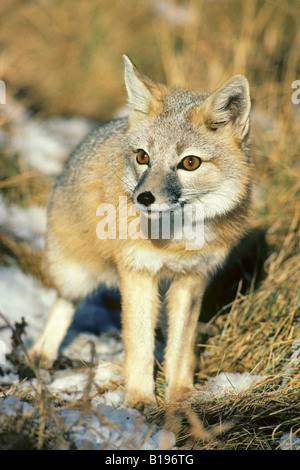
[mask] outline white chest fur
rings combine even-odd
[[[139,246],[132,246],[126,249],[126,264],[136,270],[145,270],[149,272],[153,275],[157,275],[160,271],[167,270],[176,273],[184,273],[192,271],[200,274],[204,274],[214,270],[214,268],[222,263],[226,255],[225,251],[218,250],[204,253],[196,251],[188,256],[182,256],[181,254],[171,253],[166,253],[154,247],[147,247],[143,248]]]

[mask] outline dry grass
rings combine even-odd
[[[12,1],[0,4],[2,23],[0,41],[3,46],[0,56],[0,76],[6,81],[8,92],[30,109],[43,115],[60,115],[77,114],[99,120],[108,119],[125,100],[121,56],[125,52],[149,75],[170,85],[179,84],[192,88],[211,90],[235,73],[244,73],[250,82],[253,101],[252,124],[252,153],[256,161],[257,177],[254,195],[253,236],[247,248],[238,253],[237,260],[214,280],[205,300],[203,318],[208,322],[205,347],[201,349],[198,388],[202,389],[205,379],[222,371],[247,372],[266,376],[265,381],[249,391],[219,398],[203,398],[186,409],[179,420],[178,437],[197,448],[248,449],[277,449],[280,435],[291,430],[299,432],[300,373],[297,367],[290,364],[293,343],[300,337],[299,316],[300,266],[299,238],[300,206],[299,202],[300,182],[300,105],[294,105],[291,100],[293,80],[300,79],[300,6],[297,0],[276,1],[272,0],[223,0],[212,2],[194,0],[170,2],[173,6],[168,15],[158,14],[160,2],[104,1],[77,2],[75,11],[70,0],[49,3]],[[3,151],[0,166],[1,177],[0,190],[5,196],[21,204],[44,203],[52,182],[24,167],[18,156],[7,156]],[[22,251],[14,240],[2,240],[1,251],[22,259]],[[166,410],[162,403],[155,418],[162,419]],[[220,421],[226,426],[219,435],[216,427]],[[181,21],[175,19],[182,8],[185,14]]]
[[[279,446],[279,441],[283,434],[300,433],[299,415],[300,411],[299,390],[299,379],[291,378],[288,386],[281,387],[279,377],[274,378],[270,376],[249,390],[236,393],[228,393],[219,397],[214,396],[208,397],[204,395],[193,404],[187,403],[183,406],[176,405],[167,407],[163,405],[156,411],[152,418],[155,422],[169,426],[177,435],[178,443],[183,449],[220,450],[277,450]]]

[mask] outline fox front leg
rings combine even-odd
[[[49,313],[45,326],[40,336],[29,352],[29,358],[35,364],[45,368],[50,368],[58,355],[59,348],[72,321],[75,311],[75,307],[73,303],[61,297],[58,297]]]
[[[191,274],[187,274],[176,277],[173,281],[167,293],[168,307],[168,339],[166,351],[166,401],[181,401],[187,394],[193,390],[193,378],[195,366],[194,344],[196,336],[197,326],[203,294],[206,286],[206,281],[198,275]]]
[[[149,274],[127,270],[122,270],[121,279],[122,307],[122,330],[125,353],[124,375],[125,383],[125,405],[146,411],[157,404],[154,392],[154,379],[153,375],[154,363],[154,331],[157,318],[158,306],[158,289],[157,280]]]

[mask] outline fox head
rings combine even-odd
[[[129,121],[125,147],[125,189],[132,199],[137,208],[149,214],[154,212],[172,211],[189,204],[202,203],[205,219],[224,215],[238,207],[249,196],[251,164],[245,148],[249,132],[250,97],[248,81],[243,75],[236,75],[211,94],[178,89],[171,90],[163,85],[156,83],[141,73],[127,56],[123,56],[125,64],[125,81],[130,109]]]

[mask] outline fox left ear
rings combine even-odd
[[[147,114],[159,109],[159,105],[162,101],[165,91],[165,86],[156,83],[139,71],[128,56],[124,55],[123,56],[125,67],[125,71],[124,75],[129,104],[132,110],[141,112]]]
[[[245,138],[249,129],[249,118],[251,106],[250,94],[248,81],[244,75],[237,75],[233,77],[206,99],[203,104],[205,112],[206,123],[211,130],[215,130],[229,123],[232,123],[236,136],[241,140]]]

